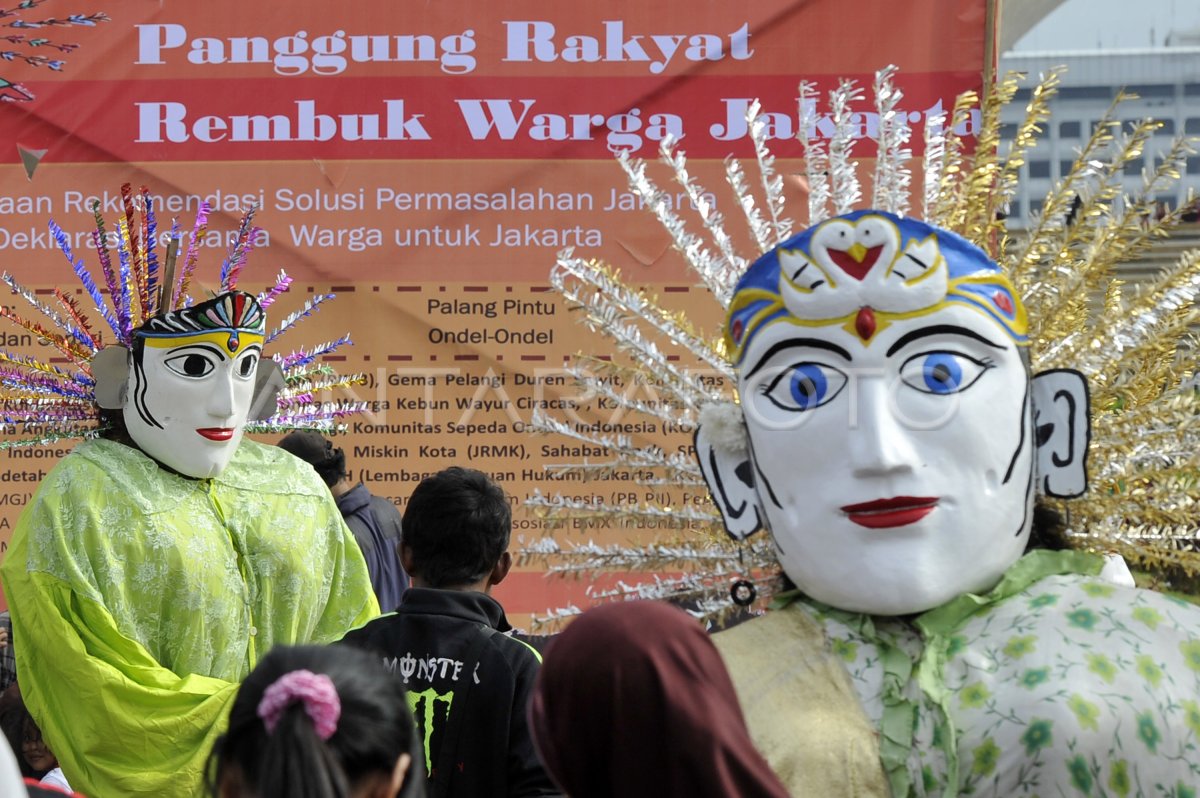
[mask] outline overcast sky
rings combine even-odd
[[[1041,50],[1085,50],[1163,46],[1165,38],[1173,30],[1200,31],[1200,0],[1067,0],[1015,44],[1013,49],[1018,51]]]

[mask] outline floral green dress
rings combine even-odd
[[[82,442],[46,476],[18,523],[0,573],[11,607],[20,682],[25,700],[74,788],[95,798],[200,794],[206,760],[240,682],[274,644],[328,643],[379,613],[364,560],[325,485],[309,466],[278,448],[243,440],[227,470],[212,480],[193,480],[168,472],[137,450],[107,439]]]
[[[842,661],[867,718],[877,730],[880,759],[894,796],[1160,796],[1164,798],[1194,797],[1200,784],[1200,607],[1151,591],[1113,585],[1098,578],[1101,558],[1074,552],[1034,552],[1015,564],[996,588],[985,596],[964,596],[912,619],[868,617],[820,606],[794,595],[777,612],[805,612],[823,628],[829,654]],[[803,695],[803,678],[793,686]]]

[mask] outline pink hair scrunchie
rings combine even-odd
[[[315,731],[322,740],[328,740],[336,731],[341,709],[340,699],[332,681],[328,676],[301,669],[286,673],[269,686],[264,692],[257,709],[257,715],[263,721],[268,733],[273,733],[285,709],[296,701],[301,701],[307,714],[313,722]]]

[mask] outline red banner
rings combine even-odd
[[[709,306],[612,161],[618,149],[652,159],[663,137],[679,138],[698,177],[724,206],[722,158],[751,153],[744,122],[747,105],[760,99],[783,174],[798,170],[799,80],[827,90],[845,76],[869,86],[875,69],[895,63],[911,126],[951,106],[956,93],[979,88],[985,52],[985,0],[915,0],[904,5],[772,0],[752,4],[677,0],[609,9],[535,2],[346,3],[114,2],[98,14],[75,0],[45,0],[0,32],[0,120],[0,254],[0,266],[34,289],[74,280],[45,224],[53,217],[86,254],[93,198],[115,215],[121,183],[145,184],[162,199],[160,215],[178,215],[186,227],[202,200],[216,208],[206,241],[209,267],[221,257],[242,210],[257,203],[263,228],[245,283],[260,287],[285,268],[298,282],[276,313],[293,311],[308,293],[333,288],[342,295],[307,325],[307,340],[326,340],[351,331],[356,345],[338,355],[338,368],[368,376],[359,395],[374,404],[342,440],[349,464],[370,490],[402,505],[421,475],[466,462],[495,474],[515,500],[515,535],[538,536],[545,530],[520,504],[536,488],[621,503],[644,499],[645,489],[609,483],[559,484],[541,466],[604,455],[523,432],[536,408],[581,424],[630,425],[601,406],[591,418],[576,417],[562,364],[577,351],[607,355],[544,284],[556,252],[566,246],[609,261],[682,308],[705,312]],[[65,446],[42,450],[5,450],[7,492],[0,492],[0,547],[32,490]],[[498,594],[517,620],[583,595],[583,584],[548,582],[531,569],[511,577]],[[656,531],[591,527],[557,532],[563,538],[614,542]],[[690,445],[676,430],[645,424],[627,434],[673,448]],[[42,351],[15,327],[0,344],[14,351]],[[863,139],[873,137],[877,120],[865,102],[856,120]],[[810,135],[828,136],[829,121],[820,117]],[[691,203],[676,193],[670,199],[684,212]],[[799,199],[800,183],[790,179],[786,191]]]

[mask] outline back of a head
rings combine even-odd
[[[638,601],[600,606],[583,614],[549,645],[529,710],[534,739],[549,773],[571,798],[720,798],[735,795],[745,798],[786,798],[787,793],[752,744],[730,678],[718,653],[700,623],[677,608],[660,602]]]
[[[473,469],[452,467],[426,478],[417,487],[409,498],[402,522],[402,542],[412,553],[414,572],[419,574],[424,585],[437,588],[458,588],[478,582],[491,572],[508,547],[511,528],[511,508],[503,490],[485,474]]]
[[[346,646],[279,646],[271,650],[241,685],[231,710],[228,731],[215,742],[208,766],[209,795],[222,798],[348,798],[357,786],[372,778],[390,778],[401,755],[413,756],[401,796],[419,795],[421,776],[418,767],[420,748],[402,683],[386,671],[378,657]],[[280,686],[299,685],[281,692]],[[333,691],[313,689],[314,684]]]
[[[299,430],[288,434],[278,442],[278,446],[288,452],[310,464],[326,484],[331,487],[346,475],[345,452],[340,448],[334,447],[333,443],[318,431],[312,430]]]

